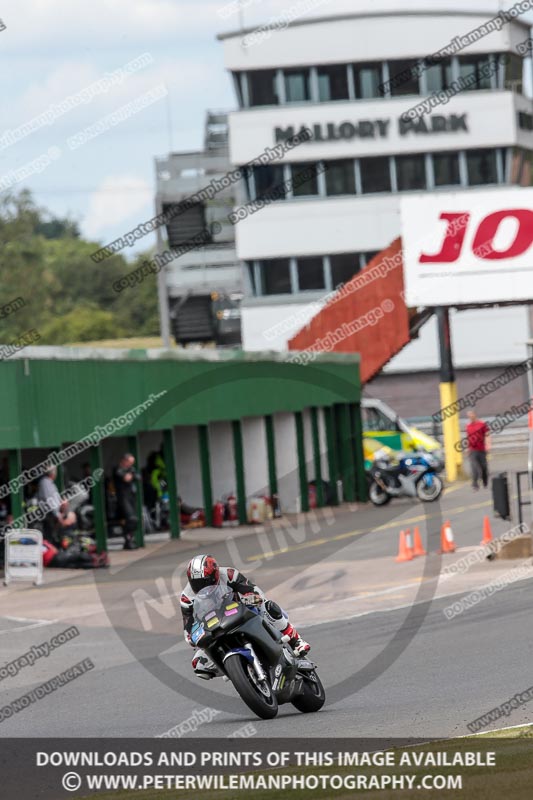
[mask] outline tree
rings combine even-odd
[[[65,315],[51,320],[43,326],[41,330],[42,341],[48,344],[70,344],[80,342],[114,338],[125,334],[117,329],[117,325],[114,315],[110,312],[99,309],[96,305],[87,303],[76,306]]]
[[[53,218],[45,221],[39,221],[35,229],[35,233],[43,236],[47,239],[57,239],[65,237],[79,238],[80,234],[78,224],[72,220],[66,219]]]
[[[139,284],[134,287],[125,289],[117,296],[113,307],[116,313],[117,320],[122,327],[127,330],[129,336],[158,336],[160,332],[157,286],[157,278],[154,274],[150,274]],[[149,256],[143,254],[138,256],[133,264],[128,265],[127,271],[133,270],[140,266]]]
[[[20,297],[25,303],[16,312],[7,315],[0,310],[0,342],[11,342],[31,328],[38,329],[42,344],[62,344],[84,341],[143,335],[157,335],[159,331],[156,278],[152,274],[139,285],[118,294],[113,290],[113,282],[139,265],[147,256],[139,256],[132,265],[119,253],[99,264],[94,263],[90,255],[102,245],[82,239],[76,223],[66,218],[56,218],[46,210],[37,207],[28,191],[24,190],[17,195],[7,195],[0,199],[0,308]]]

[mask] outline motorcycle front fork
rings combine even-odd
[[[246,644],[244,647],[249,650],[253,658],[253,662],[252,662],[257,679],[261,682],[267,680],[267,676],[251,644]]]

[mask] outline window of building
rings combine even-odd
[[[346,253],[342,254],[337,254],[330,256],[330,260],[332,283],[334,289],[354,278],[352,277],[360,270],[359,257],[358,253]]]
[[[363,262],[365,266],[369,264],[372,259],[380,252],[378,251],[372,251],[364,253],[363,254]]]
[[[382,97],[382,93],[379,88],[382,81],[382,67],[380,63],[363,63],[354,65],[354,82],[357,99],[368,99]]]
[[[262,288],[264,295],[284,294],[291,293],[290,260],[285,258],[271,259],[261,262]]]
[[[291,174],[292,192],[295,197],[314,195],[318,195],[318,186],[317,167],[316,163],[310,162],[302,162],[300,163],[291,165]]]
[[[421,153],[417,155],[404,155],[396,157],[397,185],[399,191],[408,191],[426,189],[425,158]]]
[[[188,206],[188,202],[175,204],[173,203],[168,204],[164,203],[162,209],[163,213],[173,210],[177,207],[182,209],[181,212],[169,220],[166,225],[167,235],[170,247],[176,248],[183,244],[188,242],[196,236],[203,235],[205,244],[212,242],[212,235],[209,231],[206,220],[206,211],[204,203],[196,203]]]
[[[387,192],[391,192],[391,184],[389,162],[389,157],[375,157],[371,158],[364,158],[359,160],[362,192],[364,193]]]
[[[300,291],[320,290],[325,288],[324,266],[322,257],[306,257],[297,259],[298,286]]]
[[[244,98],[242,88],[242,82],[245,78],[245,74],[241,72],[235,72],[232,74],[234,86],[238,101],[238,104],[241,109],[244,105]]]
[[[413,95],[419,94],[418,62],[413,59],[408,59],[404,60],[395,60],[389,62],[389,70],[390,92],[392,96]]]
[[[507,55],[506,63],[503,65],[504,75],[504,90],[513,91],[522,94],[523,92],[523,59],[516,54],[512,53]]]
[[[254,195],[252,189],[252,183],[251,179],[252,173],[252,168],[248,167],[243,167],[242,169],[244,180],[246,198],[249,202],[254,199]]]
[[[462,90],[482,90],[491,88],[491,75],[493,71],[491,59],[490,55],[478,55],[474,56],[459,56],[460,79],[467,81]]]
[[[440,60],[435,63],[431,62],[426,62],[426,68],[425,70],[427,91],[429,95],[448,88],[451,84],[453,79],[451,59]]]
[[[448,152],[450,153],[437,153],[433,157],[434,180],[435,186],[442,186],[457,185],[461,183],[460,178],[459,157],[458,153]]]
[[[253,294],[255,297],[258,293],[258,289],[256,285],[255,278],[255,270],[253,262],[247,262],[247,267],[248,275]]]
[[[327,169],[325,173],[326,179],[326,191],[328,195],[346,195],[355,193],[355,183],[354,162],[350,159],[345,160],[331,161],[327,162]]]
[[[347,71],[346,65],[319,66],[317,69],[319,93],[319,97],[320,101],[324,101],[345,100],[349,98]]]
[[[532,178],[533,174],[533,153],[520,148],[514,148],[506,151],[506,161],[508,161],[509,177],[510,184],[517,184],[523,186],[531,186],[533,182]]]
[[[255,199],[261,199],[267,197],[273,200],[285,198],[285,191],[283,187],[284,181],[284,173],[282,165],[270,164],[272,165],[257,165],[253,167],[254,180],[256,195]],[[273,190],[278,190],[274,194]],[[279,198],[278,197],[277,192],[279,192]]]
[[[276,70],[261,70],[259,71],[253,71],[248,73],[249,100],[251,106],[274,105],[280,104],[277,89]]]
[[[485,150],[475,150],[467,151],[466,155],[468,178],[468,182],[471,186],[498,183],[497,160],[497,155],[495,150],[487,149]]]
[[[310,70],[306,68],[286,70],[284,72],[286,103],[310,101]]]

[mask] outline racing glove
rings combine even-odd
[[[256,607],[261,605],[264,599],[258,594],[254,592],[249,592],[241,596],[242,602],[246,605],[250,606],[254,606]]]

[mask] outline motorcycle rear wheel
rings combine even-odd
[[[309,673],[313,676],[311,680],[304,679],[303,684],[303,689],[302,693],[292,701],[292,705],[298,710],[303,713],[311,713],[316,712],[321,709],[325,702],[326,697],[323,685],[316,671]]]
[[[248,671],[249,663],[244,663],[242,656],[236,655],[227,659],[224,665],[227,674],[240,697],[251,710],[259,717],[263,719],[272,719],[278,714],[278,704],[277,699],[268,681],[260,688],[255,677],[255,681]]]
[[[430,487],[426,485],[423,479],[419,480],[416,486],[417,495],[420,500],[424,502],[432,502],[437,500],[443,492],[443,483],[439,476],[435,475],[433,477],[433,483]]]
[[[383,506],[390,502],[391,496],[381,488],[377,482],[373,480],[370,485],[368,492],[369,500],[376,506]]]

